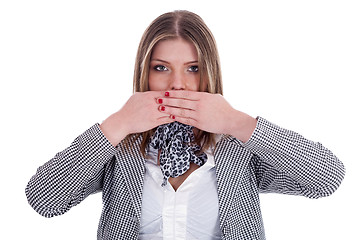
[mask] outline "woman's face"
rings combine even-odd
[[[177,90],[182,90],[199,91],[200,79],[200,75],[198,65],[198,58],[195,46],[190,42],[180,38],[175,38],[177,39],[164,40],[157,43],[154,47],[150,61],[149,78],[149,89],[152,91]]]

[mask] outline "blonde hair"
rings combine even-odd
[[[188,11],[182,10],[166,13],[161,15],[154,20],[145,31],[140,42],[137,53],[135,64],[133,83],[133,92],[144,92],[149,90],[148,78],[151,55],[154,47],[159,41],[177,38],[181,38],[194,44],[197,51],[199,65],[200,79],[200,91],[223,95],[222,82],[220,64],[216,42],[210,30],[200,16]],[[214,146],[215,141],[213,134],[200,130],[196,137],[196,143],[202,143],[202,151]],[[139,135],[142,135],[141,151],[145,156],[145,149],[154,130],[150,130]],[[132,136],[129,136],[129,141]]]

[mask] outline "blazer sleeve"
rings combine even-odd
[[[257,126],[249,141],[242,145],[254,154],[252,161],[256,175],[260,192],[272,192],[296,195],[302,195],[311,198],[318,198],[331,195],[339,186],[345,175],[345,169],[343,163],[329,150],[317,142],[311,141],[292,131],[281,128],[258,116]]]
[[[108,141],[99,128],[99,124],[95,124],[75,139],[69,147],[58,153],[49,161],[42,166],[38,168],[36,174],[31,178],[26,187],[25,192],[29,203],[36,212],[45,217],[51,217],[63,214],[71,208],[79,203],[89,195],[102,189],[102,181],[106,163],[115,155],[116,148]]]

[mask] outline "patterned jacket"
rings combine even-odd
[[[218,188],[220,224],[220,228],[224,239],[265,239],[265,236],[259,201],[259,192],[271,192],[305,196],[311,198],[325,197],[333,193],[341,183],[345,173],[344,167],[334,154],[319,143],[309,141],[296,133],[279,127],[259,117],[257,126],[250,140],[244,144],[232,136],[223,136],[216,146],[214,155]],[[99,128],[99,124],[95,124],[74,140],[72,144],[38,169],[36,173],[29,182],[25,191],[30,205],[42,216],[51,217],[63,214],[93,193],[101,191],[104,205],[98,229],[98,239],[137,239],[140,225],[142,193],[145,165],[145,161],[140,152],[140,138],[129,147],[122,143],[115,148],[108,141]]]

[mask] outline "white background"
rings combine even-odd
[[[253,116],[261,116],[281,126],[298,132],[310,139],[320,142],[334,152],[345,164],[347,171],[345,179],[339,189],[330,197],[317,200],[274,194],[260,195],[267,239],[355,239],[358,235],[359,221],[359,142],[360,18],[358,1],[331,1],[309,0],[301,1],[200,1],[82,1],[77,0],[49,1],[8,1],[0,2],[0,40],[1,168],[0,175],[2,187],[0,201],[1,239],[96,239],[96,232],[102,206],[100,194],[93,195],[64,215],[50,219],[43,218],[28,205],[24,190],[27,183],[38,167],[69,145],[72,140],[93,124],[101,121],[121,107],[132,93],[132,76],[137,46],[143,32],[150,22],[160,14],[177,9],[186,9],[198,13],[206,22],[216,37],[222,63],[225,98],[236,108]]]

